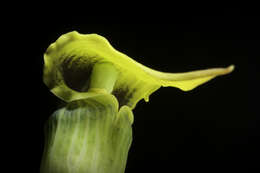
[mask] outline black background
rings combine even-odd
[[[139,12],[137,16],[132,13],[121,17],[120,13],[115,15],[101,14],[88,14],[83,16],[71,13],[69,18],[54,13],[51,18],[43,14],[41,18],[33,18],[33,14],[26,17],[31,19],[28,25],[19,24],[19,30],[25,33],[22,38],[17,41],[20,45],[25,44],[27,48],[22,49],[25,62],[19,64],[27,76],[25,80],[18,76],[18,83],[23,84],[24,91],[22,99],[18,101],[22,108],[22,113],[27,115],[20,119],[25,123],[17,121],[19,129],[15,132],[19,139],[19,145],[16,157],[11,157],[12,162],[20,162],[19,169],[28,172],[38,172],[42,153],[44,140],[43,127],[46,120],[57,107],[58,100],[42,82],[43,54],[48,46],[64,33],[75,30],[81,33],[96,33],[106,37],[115,48],[141,63],[157,70],[168,72],[182,72],[213,67],[225,67],[231,64],[237,66],[231,74],[219,77],[189,92],[183,92],[176,88],[162,88],[150,96],[150,102],[140,101],[134,111],[135,118],[133,126],[133,140],[125,173],[142,172],[147,172],[151,170],[157,170],[161,172],[176,172],[199,171],[213,172],[213,170],[223,170],[230,171],[252,169],[259,166],[259,114],[257,114],[258,102],[255,98],[258,93],[257,82],[260,78],[256,74],[256,61],[259,56],[259,43],[260,39],[257,26],[258,17],[241,8],[232,8],[195,13],[190,11],[181,10],[177,12],[168,11],[163,13],[156,11],[150,14]],[[31,48],[29,52],[27,45]]]

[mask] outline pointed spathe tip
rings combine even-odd
[[[230,73],[235,69],[235,65],[231,64],[233,65],[230,65],[228,68],[227,66],[228,73]]]

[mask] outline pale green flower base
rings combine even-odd
[[[44,153],[41,166],[41,173],[123,173],[125,169],[128,153],[132,139],[132,132],[133,114],[129,107],[123,105],[118,112],[118,103],[115,97],[109,94],[104,94],[81,100],[71,102],[64,108],[60,109],[53,114],[49,120],[46,127],[46,140]]]

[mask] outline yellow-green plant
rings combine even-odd
[[[134,119],[132,110],[141,99],[148,101],[151,94],[161,87],[176,87],[184,91],[190,90],[220,75],[229,74],[235,67],[232,65],[226,68],[216,68],[180,73],[165,73],[151,69],[135,61],[124,54],[114,49],[104,37],[96,34],[80,34],[74,31],[63,35],[55,42],[51,44],[44,55],[44,81],[54,95],[67,102],[66,106],[54,112],[46,124],[45,133],[45,146],[41,166],[41,173],[123,173],[125,169],[128,153],[132,140],[132,130],[131,126]]]

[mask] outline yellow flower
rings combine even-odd
[[[227,74],[233,71],[234,67],[233,65],[226,68],[216,68],[180,73],[167,73],[154,70],[143,65],[135,61],[126,55],[114,49],[104,37],[96,34],[80,34],[75,31],[63,35],[55,42],[49,46],[44,56],[45,61],[44,72],[44,81],[54,94],[65,101],[68,102],[79,99],[91,97],[94,93],[90,91],[100,91],[105,84],[108,92],[116,96],[120,106],[126,105],[133,109],[139,100],[144,99],[148,102],[150,94],[151,94],[162,86],[163,87],[176,87],[184,91],[191,90],[200,85],[218,76]],[[99,69],[99,64],[108,64],[109,67],[100,67],[98,74],[95,74],[95,78],[99,76],[100,80],[109,79],[107,82],[100,87],[93,83],[90,76],[93,74],[93,68]]]

